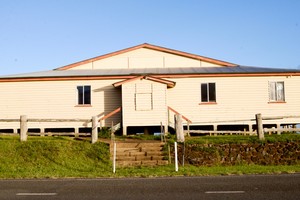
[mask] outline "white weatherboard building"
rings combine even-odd
[[[290,116],[286,118],[280,118],[266,121],[267,124],[278,126],[300,124],[300,118],[294,117],[300,114],[300,70],[292,69],[277,69],[242,66],[235,64],[210,58],[144,43],[143,44],[79,62],[48,71],[24,74],[4,76],[0,77],[0,119],[18,119],[22,114],[34,119],[89,119],[93,116],[97,116],[103,126],[119,125],[124,135],[131,133],[133,128],[156,127],[164,126],[166,131],[173,126],[174,114],[179,113],[191,126],[215,129],[242,127],[249,129],[253,129],[255,114],[260,113],[264,116]],[[91,122],[30,122],[28,128],[42,131],[55,128],[72,128],[76,133],[86,127],[91,127]],[[20,126],[18,122],[9,122],[0,121],[0,130],[17,132]]]

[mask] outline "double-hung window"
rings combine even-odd
[[[270,82],[269,83],[269,98],[270,102],[284,102],[285,100],[284,81],[280,82],[272,81]]]
[[[77,86],[77,100],[78,98],[77,103],[79,105],[91,105],[91,86],[87,85],[83,85],[85,86]]]
[[[211,103],[209,102],[215,103],[216,101],[216,84],[214,83],[201,83],[201,102],[204,103]]]

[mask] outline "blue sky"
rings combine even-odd
[[[222,60],[243,65],[280,68],[300,68],[300,0],[294,0],[0,0],[0,75],[49,70],[79,61],[143,43],[148,43]]]

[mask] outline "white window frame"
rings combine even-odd
[[[76,98],[77,105],[81,106],[90,105],[91,105],[92,99],[92,89],[91,85],[79,85],[76,87],[77,93],[76,92],[77,100]],[[89,98],[89,102],[87,102],[89,103],[85,102],[85,91],[86,89],[84,88],[89,87],[90,89]],[[80,86],[82,89],[82,104],[80,101],[79,94],[79,90]]]
[[[216,88],[216,83],[214,82],[208,82],[204,83],[201,83],[200,86],[200,102],[203,103],[216,103],[217,99]],[[210,90],[210,86],[208,85],[213,84],[214,84],[214,100],[211,100],[210,97],[210,92],[213,92],[211,91]],[[202,86],[205,85],[206,85],[206,89],[207,95],[206,93],[207,99],[208,100],[204,100],[202,94],[203,90],[202,92]]]
[[[285,88],[284,81],[269,81],[269,101],[272,102],[285,102]]]

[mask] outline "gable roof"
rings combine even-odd
[[[181,51],[176,50],[163,47],[150,44],[146,43],[128,48],[110,53],[96,57],[85,60],[68,65],[58,68],[54,69],[57,70],[67,70],[78,66],[81,65],[97,61],[103,59],[118,55],[135,50],[143,48],[149,49],[171,54],[186,57],[192,59],[199,60],[223,66],[235,66],[237,65],[229,62],[228,62],[215,59],[202,56]]]

